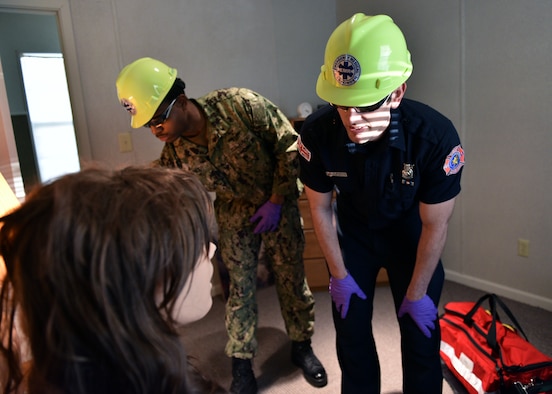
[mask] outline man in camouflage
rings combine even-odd
[[[219,249],[231,279],[225,319],[229,339],[225,351],[232,360],[233,381],[230,389],[232,393],[257,393],[257,385],[250,361],[257,353],[256,333],[258,316],[256,298],[256,273],[261,243],[271,268],[288,336],[292,342],[292,361],[303,370],[306,379],[314,386],[321,387],[327,384],[327,376],[323,367],[312,351],[311,340],[314,328],[314,299],[306,281],[302,257],[304,242],[297,200],[299,193],[298,180],[297,134],[283,113],[270,101],[249,89],[235,88],[217,90],[197,99],[186,98],[184,82],[176,76],[177,71],[151,58],[142,58],[122,69],[117,82],[119,100],[131,114],[133,127],[147,126],[165,144],[157,165],[189,169],[198,175],[207,189],[217,194],[214,203],[219,230]],[[146,94],[143,101],[156,99],[157,103],[140,112],[140,95],[145,83],[154,86],[155,93]],[[163,74],[148,78],[152,66]],[[169,74],[170,86],[158,82]]]

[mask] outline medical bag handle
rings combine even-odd
[[[470,311],[464,316],[464,323],[471,327],[473,324],[473,316],[482,305],[485,300],[488,300],[490,308],[490,312],[492,317],[492,321],[487,336],[487,342],[491,348],[498,353],[499,350],[496,338],[496,322],[500,320],[497,308],[497,304],[506,314],[516,329],[521,333],[525,340],[529,341],[521,326],[511,311],[501,299],[495,294],[489,293],[484,295],[478,300]]]

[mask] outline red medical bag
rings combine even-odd
[[[442,360],[461,383],[472,394],[525,392],[532,393],[552,392],[552,358],[542,353],[531,344],[513,314],[500,298],[493,294],[486,294],[476,302],[450,302],[445,305],[445,312],[439,319],[441,331],[441,343],[440,352]],[[499,319],[498,306],[504,311],[512,324],[503,324]],[[491,309],[486,310],[481,306],[486,299]],[[538,389],[539,384],[542,390]],[[528,391],[518,391],[524,389]]]

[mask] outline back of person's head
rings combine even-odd
[[[6,262],[7,276],[2,288],[0,310],[3,327],[13,328],[15,307],[21,315],[23,330],[29,340],[33,361],[28,381],[30,392],[110,393],[176,393],[189,392],[190,384],[186,375],[186,355],[178,334],[178,326],[172,317],[177,299],[196,263],[209,249],[209,243],[214,237],[215,227],[210,196],[193,174],[180,170],[130,167],[119,171],[89,169],[65,176],[32,192],[20,208],[0,220],[0,253]],[[11,385],[17,384],[16,355],[10,341],[4,341],[0,347],[10,366]]]

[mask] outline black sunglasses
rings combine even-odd
[[[149,122],[144,125],[145,128],[150,128],[152,127],[157,128],[161,126],[168,118],[170,115],[172,108],[178,97],[172,101],[164,112],[156,117],[152,118]]]
[[[342,110],[347,111],[352,108],[356,113],[364,113],[373,112],[377,110],[388,100],[391,95],[390,93],[389,95],[384,98],[378,102],[372,105],[368,106],[364,106],[354,107],[337,105],[332,103],[330,103],[330,105],[338,109]]]

